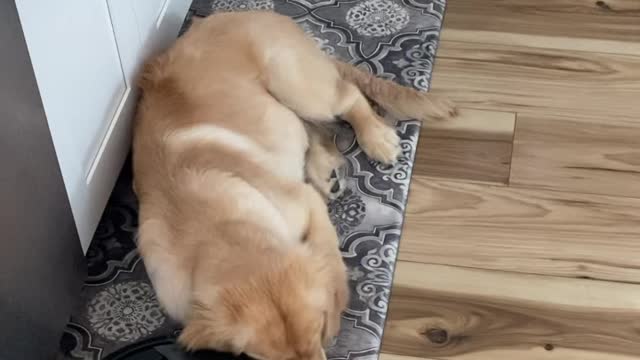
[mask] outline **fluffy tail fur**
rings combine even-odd
[[[352,65],[338,60],[333,60],[342,78],[354,84],[368,97],[393,115],[400,118],[410,118],[423,120],[432,119],[444,119],[455,116],[457,112],[454,104],[446,98],[436,95],[400,85],[392,81],[380,78],[372,74],[359,69]]]

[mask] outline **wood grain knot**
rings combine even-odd
[[[546,351],[550,351],[554,350],[554,345],[552,344],[545,344],[544,348]]]
[[[428,329],[424,334],[427,338],[427,339],[433,343],[438,344],[444,344],[448,342],[448,333],[446,330],[438,328],[434,328],[432,329]]]
[[[605,1],[599,0],[598,2],[597,0],[595,4],[600,8],[604,10],[611,10],[611,8]]]

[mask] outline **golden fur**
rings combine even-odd
[[[399,150],[397,134],[372,111],[364,94],[394,112],[413,117],[448,116],[453,110],[449,102],[382,80],[325,57],[290,19],[270,13],[248,12],[217,14],[198,22],[165,53],[148,63],[140,80],[142,94],[134,130],[134,184],[140,203],[139,248],[160,302],[168,314],[185,325],[179,340],[187,349],[213,349],[247,354],[262,360],[307,360],[324,358],[322,347],[339,330],[340,314],[348,300],[346,270],[337,247],[337,237],[326,210],[325,201],[318,191],[326,193],[328,172],[339,163],[337,153],[318,131],[307,129],[301,118],[316,124],[331,122],[339,115],[354,127],[359,143],[368,155],[383,162],[394,162]]]

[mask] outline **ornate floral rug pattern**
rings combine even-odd
[[[346,179],[346,187],[343,193],[329,204],[329,214],[340,236],[340,248],[350,272],[351,302],[343,315],[341,332],[328,352],[329,359],[377,359],[381,342],[405,208],[420,126],[419,121],[400,121],[397,126],[403,152],[399,162],[391,167],[381,165],[368,159],[358,146],[350,128],[344,124],[335,141],[348,160],[337,176]],[[158,304],[135,244],[137,224],[137,203],[131,188],[131,172],[128,164],[120,176],[87,255],[89,273],[82,292],[82,305],[72,316],[61,341],[59,359],[136,359],[140,360],[227,359],[227,354],[184,354],[172,343],[180,327],[165,316]],[[446,0],[194,0],[182,30],[187,29],[192,16],[205,16],[217,11],[238,11],[257,9],[278,12],[293,17],[325,52],[389,79],[423,90],[428,88]]]

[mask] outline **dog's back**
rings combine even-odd
[[[261,21],[270,21],[271,16],[261,16],[243,31],[226,32],[229,26],[241,26],[232,14],[222,14],[213,21],[199,22],[167,52],[148,64],[140,82],[143,93],[135,125],[134,150],[135,186],[140,202],[140,248],[160,300],[173,317],[183,321],[188,315],[190,297],[186,295],[195,289],[190,275],[200,260],[222,269],[219,264],[237,256],[238,251],[248,254],[247,247],[266,246],[262,243],[268,237],[272,246],[282,248],[298,241],[305,227],[304,211],[290,198],[296,194],[296,186],[303,181],[304,154],[307,144],[304,128],[297,116],[269,95],[260,82],[261,72],[252,37],[245,33]],[[246,221],[257,231],[240,240],[216,235],[226,224]],[[200,253],[216,252],[206,259],[200,259]]]

